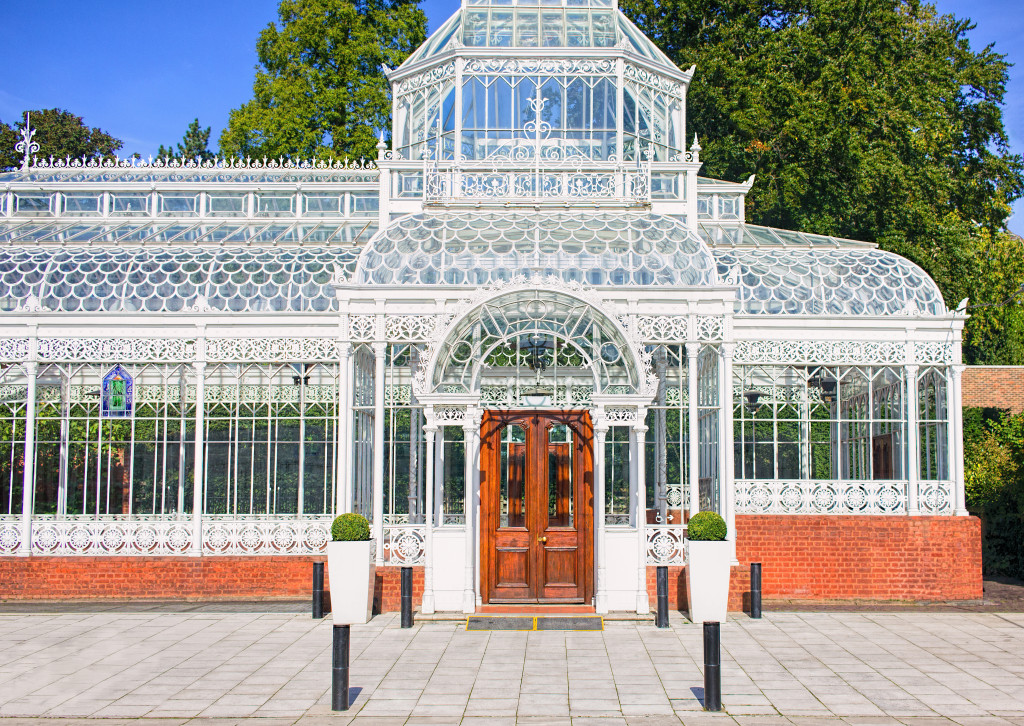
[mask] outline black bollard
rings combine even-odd
[[[412,567],[401,567],[401,628],[411,628],[413,624],[412,605]]]
[[[324,563],[316,561],[313,565],[312,606],[312,619],[320,619],[324,618],[323,603],[324,571]]]
[[[350,625],[345,624],[341,625],[335,624],[333,628],[332,669],[332,711],[345,711],[349,709],[349,662],[350,640]]]
[[[720,622],[707,621],[703,623],[704,647],[704,710],[717,712],[722,710],[721,697],[720,633]]]
[[[756,563],[752,562],[750,565],[750,617],[756,619],[760,619],[762,615],[762,599],[761,594],[762,568],[761,563]]]
[[[657,607],[656,626],[659,628],[665,628],[669,627],[668,601],[668,579],[667,566],[658,566],[656,570],[657,596]]]

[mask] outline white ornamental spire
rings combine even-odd
[[[25,125],[20,132],[22,139],[15,145],[15,150],[23,153],[22,170],[27,170],[30,165],[32,155],[40,150],[40,145],[32,140],[36,132],[31,126],[30,119],[30,113],[26,112],[26,120]]]

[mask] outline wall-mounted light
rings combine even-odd
[[[537,334],[533,334],[525,337],[519,341],[519,348],[528,354],[527,364],[531,370],[540,371],[544,370],[547,366],[547,361],[546,356],[547,352],[553,348],[553,344],[544,336]]]

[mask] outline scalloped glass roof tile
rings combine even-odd
[[[22,247],[0,249],[0,309],[13,310],[34,299],[47,310],[63,312],[178,312],[190,309],[236,312],[324,312],[338,309],[332,284],[336,274],[348,279],[354,271],[360,250],[349,248],[288,247],[202,248]]]
[[[913,314],[944,315],[947,310],[938,286],[919,266],[899,256],[879,249],[808,249],[776,247],[769,249],[713,249],[713,254],[717,261],[719,277],[728,284],[739,284],[736,312],[759,315],[809,314],[814,315],[894,315]]]
[[[406,284],[478,286],[523,275],[555,276],[563,280],[597,286],[618,285],[700,286],[716,284],[715,264],[706,246],[676,218],[637,212],[550,212],[542,215],[532,211],[427,211],[398,219],[375,236],[363,250],[353,284],[399,285]]]

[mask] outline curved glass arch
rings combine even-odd
[[[359,250],[334,248],[216,248],[204,247],[182,248],[65,248],[0,248],[0,299],[4,308],[14,310],[35,298],[47,310],[65,312],[178,312],[197,307],[229,312],[321,312],[338,309],[332,285],[337,270],[353,272]]]
[[[440,345],[428,372],[431,389],[450,393],[478,391],[484,376],[519,376],[526,366],[536,371],[539,382],[543,368],[557,381],[559,368],[566,374],[585,372],[599,393],[635,394],[639,392],[644,378],[640,363],[620,329],[606,316],[584,301],[562,292],[532,288],[505,293],[480,304],[462,317]],[[561,341],[564,345],[545,346],[551,340]],[[548,356],[539,364],[538,355]]]
[[[773,315],[797,314],[854,315],[946,314],[946,306],[936,283],[917,265],[898,255],[878,249],[775,249],[713,249],[722,280],[736,279],[740,287],[735,308],[736,312]]]
[[[594,286],[613,285],[693,286],[717,285],[714,260],[705,244],[675,218],[634,212],[610,213],[555,212],[541,215],[531,211],[502,212],[426,212],[401,218],[374,237],[361,253],[353,284],[399,285],[407,284],[479,286],[524,275],[543,275]]]

